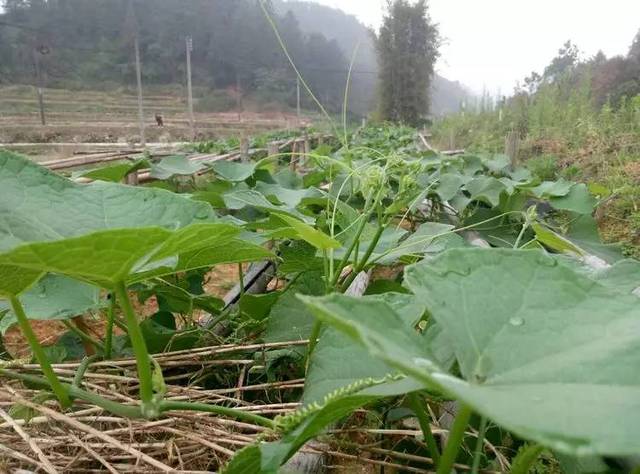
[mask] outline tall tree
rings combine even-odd
[[[561,79],[572,71],[579,61],[580,53],[578,47],[569,40],[563,46],[558,52],[558,54],[546,68],[543,74],[543,78],[545,82],[554,82]]]
[[[388,0],[386,17],[376,39],[379,68],[379,113],[382,119],[416,125],[428,115],[430,105],[429,94],[434,73],[434,66],[438,57],[439,37],[437,25],[433,23],[429,15],[427,0],[419,0],[413,4],[407,0]]]
[[[635,37],[631,46],[629,50],[628,56],[630,60],[634,60],[638,62],[640,62],[640,30],[639,30]]]

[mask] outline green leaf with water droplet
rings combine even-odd
[[[444,392],[466,403],[476,411],[520,436],[561,452],[574,455],[629,455],[640,451],[640,335],[640,312],[636,297],[623,295],[574,270],[541,252],[498,249],[455,249],[406,269],[405,282],[437,322],[453,345],[462,376],[458,378],[443,371],[422,338],[413,332],[404,330],[398,315],[382,307],[374,309],[348,297],[333,295],[329,307],[325,302],[308,298],[315,315],[364,346],[377,358],[426,384],[435,384]]]

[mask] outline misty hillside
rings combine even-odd
[[[278,13],[285,14],[290,11],[294,14],[298,21],[301,30],[306,34],[319,33],[328,39],[336,41],[346,57],[350,60],[359,43],[356,60],[354,64],[354,81],[358,86],[353,88],[351,104],[359,108],[363,104],[372,104],[375,91],[377,75],[377,62],[373,37],[374,33],[355,17],[340,10],[308,1],[288,0],[275,0],[273,4]],[[459,82],[453,81],[436,74],[432,94],[432,114],[441,115],[459,110],[460,103],[472,94]]]
[[[138,36],[142,63],[142,82],[147,86],[184,86],[186,80],[185,37],[192,37],[192,74],[199,107],[218,111],[236,108],[238,95],[242,103],[272,110],[296,109],[296,78],[259,4],[254,0],[149,0],[96,2],[92,0],[70,0],[51,2],[26,2],[19,0],[4,0],[5,11],[0,11],[0,85],[37,84],[35,58],[45,86],[54,88],[111,90],[132,88],[135,84],[134,38]],[[354,17],[337,10],[309,2],[273,0],[270,14],[298,68],[315,94],[331,113],[341,112],[348,68],[356,47],[360,43],[355,61],[349,97],[349,112],[356,116],[367,115],[374,107],[377,78],[377,65],[373,34]],[[434,83],[432,112],[436,115],[457,110],[466,91],[458,84],[437,77]],[[302,108],[316,108],[308,94],[302,93]]]
[[[296,78],[259,3],[255,0],[120,0],[99,1],[91,0],[39,1],[4,0],[4,11],[0,11],[0,85],[37,84],[39,80],[46,88],[101,90],[130,89],[136,85],[135,44],[138,39],[142,81],[145,87],[169,86],[179,89],[186,85],[186,38],[192,38],[191,69],[199,107],[217,111],[248,107],[278,111],[296,108]],[[294,15],[278,15],[266,4],[267,13],[280,32],[304,77],[328,110],[335,113],[342,109],[346,71],[349,63],[337,43],[318,33],[302,33]],[[302,107],[309,110],[315,106],[305,93],[302,97]]]

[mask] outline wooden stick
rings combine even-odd
[[[106,163],[108,162],[126,159],[130,155],[137,152],[123,151],[125,152],[119,152],[105,156],[104,153],[93,155],[87,155],[77,158],[71,158],[60,160],[53,160],[40,163],[41,165],[50,169],[51,170],[59,170],[82,166],[97,163]]]
[[[4,410],[0,408],[0,417],[4,419],[8,423],[9,423],[14,430],[29,446],[34,453],[35,453],[42,464],[43,469],[50,474],[58,474],[58,472],[36,443],[28,435]]]
[[[62,422],[74,428],[89,434],[91,434],[125,452],[132,455],[163,472],[174,472],[173,469],[161,462],[154,459],[146,454],[131,447],[123,444],[118,440],[99,431],[70,417],[44,406],[33,403],[27,400],[10,387],[5,385],[5,390],[12,392],[17,400],[22,404],[26,406],[42,413],[57,421]]]
[[[7,455],[11,457],[34,465],[40,467],[44,469],[43,465],[37,461],[17,451],[15,451],[4,445],[0,442],[0,452],[4,452]]]
[[[69,433],[69,436],[73,438],[76,443],[77,443],[84,449],[93,457],[97,460],[112,474],[120,474],[108,461],[106,461],[103,457],[81,440],[73,433]]]

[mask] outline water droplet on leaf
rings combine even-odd
[[[515,327],[519,327],[524,325],[525,324],[525,320],[523,318],[519,317],[514,317],[509,320],[509,324],[510,324]]]

